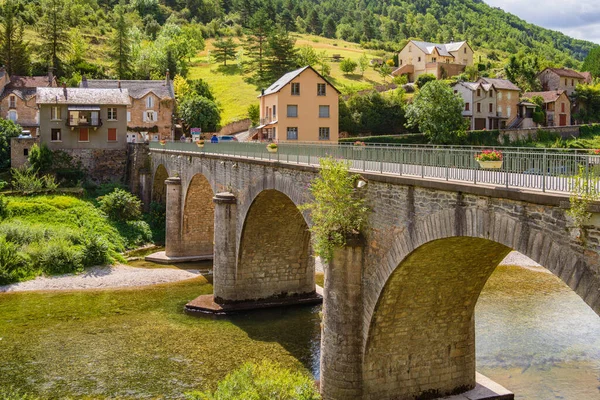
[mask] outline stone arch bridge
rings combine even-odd
[[[474,308],[483,286],[500,261],[514,248],[543,265],[575,291],[596,313],[600,315],[600,217],[595,213],[584,246],[564,213],[569,204],[567,195],[553,194],[375,173],[361,173],[368,184],[363,189],[371,210],[369,228],[363,239],[349,242],[346,248],[337,250],[331,263],[325,266],[324,309],[321,351],[321,391],[324,399],[424,399],[463,392],[476,386]],[[167,203],[166,255],[171,257],[214,256],[214,301],[219,304],[283,297],[311,295],[315,290],[314,265],[308,229],[311,220],[297,208],[309,199],[307,188],[318,172],[318,167],[284,162],[153,148],[151,152],[151,171],[152,193],[146,197]]]

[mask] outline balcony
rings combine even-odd
[[[82,106],[78,107],[69,107],[68,112],[66,123],[67,126],[72,128],[75,127],[92,127],[96,128],[102,126],[102,121],[100,117],[100,107],[90,106]]]

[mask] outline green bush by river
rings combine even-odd
[[[86,267],[97,265],[110,264],[122,259],[120,252],[152,241],[152,233],[148,224],[140,220],[126,221],[110,218],[92,201],[65,195],[42,195],[33,197],[0,196],[0,284],[4,284],[29,279],[42,274],[59,274],[82,271]]]

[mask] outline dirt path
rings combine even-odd
[[[96,289],[143,286],[180,281],[194,278],[200,275],[200,270],[183,270],[171,268],[139,268],[123,265],[115,265],[117,266],[95,267],[91,268],[80,274],[73,274],[50,277],[39,277],[29,281],[17,283],[0,287],[0,292],[41,291]]]

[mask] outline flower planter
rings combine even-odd
[[[361,151],[366,147],[364,146],[354,146],[354,149],[357,150]]]
[[[199,148],[203,148],[204,147],[204,143],[200,144],[201,143],[197,143],[197,147]]]
[[[503,162],[502,160],[498,161],[478,161],[479,164],[481,168],[486,169],[498,169],[502,168]]]
[[[270,153],[277,153],[278,148],[271,148],[267,147],[267,151]]]

